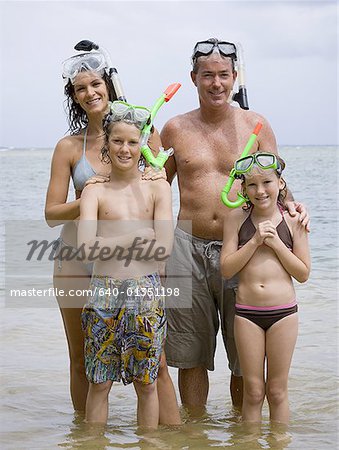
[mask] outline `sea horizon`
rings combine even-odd
[[[305,147],[319,147],[323,148],[323,147],[327,148],[332,147],[339,147],[339,143],[335,144],[278,144],[278,148],[283,147],[298,147],[296,148]],[[4,146],[0,146],[0,151],[13,150],[30,150],[28,151],[35,150],[52,150],[56,147],[55,146],[47,147],[38,147],[30,146],[26,147]]]

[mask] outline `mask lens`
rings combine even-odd
[[[84,54],[74,56],[65,61],[63,67],[63,77],[73,80],[78,73],[82,70],[93,71],[97,72],[103,69],[107,66],[104,56],[100,53],[82,53]]]
[[[274,156],[275,155],[265,154],[259,154],[261,155],[256,155],[256,161],[258,164],[260,166],[264,168],[270,167],[274,166],[276,159]]]
[[[206,56],[212,53],[215,47],[221,55],[226,57],[231,56],[237,59],[237,53],[236,46],[232,43],[224,41],[213,40],[213,42],[206,41],[198,42],[195,46],[193,51],[192,60],[193,65],[198,57],[202,56]]]
[[[120,101],[116,101],[111,104],[111,110],[117,117],[122,118],[127,112],[129,108],[129,105],[124,103],[118,102]]]
[[[235,168],[236,172],[243,173],[247,171],[251,166],[253,160],[253,156],[249,156],[236,161],[235,164]]]
[[[111,104],[111,111],[113,115],[113,120],[121,120],[125,119],[135,123],[138,127],[142,127],[147,121],[151,115],[150,111],[146,108],[130,105],[130,104],[118,101],[116,101]]]
[[[90,57],[89,57],[84,61],[84,65],[85,65],[90,69],[95,70],[99,70],[102,66],[102,61],[99,61],[98,58]]]
[[[203,42],[197,44],[195,49],[194,54],[199,53],[197,52],[204,54],[208,54],[212,52],[214,45],[213,43]]]
[[[150,112],[146,109],[136,107],[134,111],[135,111],[135,116],[136,120],[140,121],[141,122],[146,122],[148,119],[150,115]]]
[[[63,69],[63,76],[69,78],[71,78],[71,74],[75,73],[79,64],[79,58],[77,57],[72,57],[64,62]]]
[[[217,45],[217,46],[219,50],[222,55],[227,56],[234,54],[235,56],[236,52],[236,48],[234,44],[225,42],[219,42]]]

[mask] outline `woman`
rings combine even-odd
[[[112,80],[109,75],[111,71],[103,52],[95,51],[74,56],[65,61],[63,75],[65,82],[65,90],[70,134],[59,141],[53,154],[50,179],[46,198],[45,215],[48,225],[52,227],[63,224],[58,246],[59,256],[65,246],[67,255],[71,256],[76,252],[77,232],[76,220],[80,214],[80,196],[85,184],[108,181],[111,170],[111,165],[102,161],[101,152],[104,142],[104,135],[102,127],[102,120],[108,108],[108,102],[117,98]],[[91,267],[83,262],[70,258],[61,257],[55,259],[54,272],[54,287],[70,295],[57,298],[62,316],[69,349],[70,363],[70,384],[73,406],[76,411],[84,411],[88,389],[84,365],[84,343],[80,320],[82,308],[86,300],[86,296],[71,296],[75,290],[82,291],[88,289],[91,273]],[[181,424],[174,388],[168,373],[166,361],[163,354],[159,373],[160,423],[173,424]],[[76,193],[75,200],[67,202],[70,178],[72,178]],[[160,144],[159,134],[155,132],[150,143],[150,148],[158,148]],[[154,179],[165,176],[153,173],[149,168],[144,175],[145,179]]]

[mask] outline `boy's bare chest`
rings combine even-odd
[[[125,221],[132,220],[148,220],[153,219],[154,207],[152,196],[147,191],[143,192],[139,190],[135,192],[131,189],[125,189],[127,190],[116,191],[112,192],[112,191],[107,192],[99,201],[98,214],[98,220],[104,220]]]

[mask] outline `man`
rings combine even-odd
[[[180,210],[178,219],[185,222],[179,222],[176,232],[176,241],[168,268],[173,287],[177,286],[181,292],[174,303],[168,309],[168,336],[166,344],[166,353],[168,364],[179,368],[179,387],[182,403],[192,411],[203,411],[207,400],[208,390],[208,370],[214,370],[214,358],[216,338],[220,323],[232,375],[230,388],[233,405],[240,410],[242,402],[242,379],[233,334],[233,327],[236,280],[223,280],[220,271],[219,260],[221,247],[223,223],[232,211],[220,202],[220,194],[235,160],[240,156],[256,124],[260,121],[263,125],[252,152],[259,149],[277,153],[277,147],[274,134],[266,119],[254,112],[243,110],[228,103],[237,74],[234,68],[236,45],[213,39],[196,44],[192,57],[193,68],[191,78],[198,91],[200,107],[185,114],[177,116],[166,123],[161,134],[164,148],[174,147],[175,152],[166,165],[168,181],[171,182],[177,173],[180,193]],[[187,290],[187,279],[181,274],[188,273],[185,256],[192,255],[191,278],[192,287],[191,298],[192,305],[188,305],[184,295]],[[234,201],[239,185],[234,183],[230,198]],[[192,228],[188,227],[186,221],[191,221]]]

